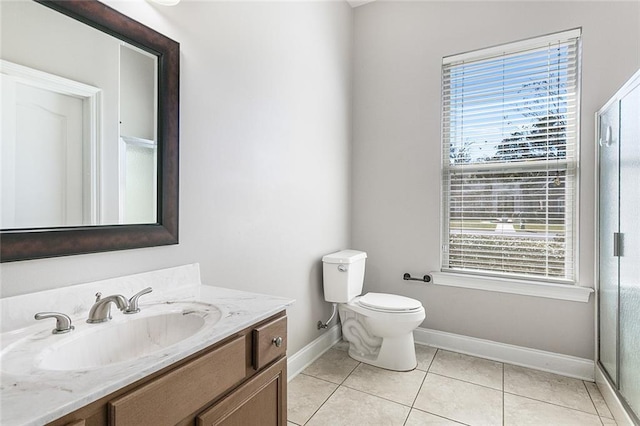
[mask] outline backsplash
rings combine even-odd
[[[0,298],[1,333],[26,327],[35,324],[34,314],[38,312],[49,311],[62,312],[73,318],[88,311],[95,302],[95,294],[100,291],[104,297],[114,294],[121,294],[128,298],[139,291],[147,287],[153,287],[153,292],[142,296],[142,300],[146,302],[158,301],[170,299],[177,300],[195,297],[199,295],[201,282],[199,264],[195,263],[187,265],[103,280],[39,292],[4,298]]]

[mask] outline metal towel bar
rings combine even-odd
[[[429,275],[428,274],[423,276],[422,278],[418,278],[410,277],[412,276],[408,273],[404,273],[403,278],[403,280],[409,280],[418,281],[422,281],[427,283],[432,281],[432,277]]]

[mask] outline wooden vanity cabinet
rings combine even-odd
[[[278,314],[243,330],[210,347],[152,375],[50,423],[51,426],[159,426],[163,425],[232,426],[286,426],[287,383],[286,376],[287,317],[283,311]]]

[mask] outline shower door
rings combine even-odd
[[[598,309],[599,361],[625,405],[635,414],[636,422],[640,415],[640,214],[640,70],[630,81],[598,115],[599,137],[599,169],[598,232],[599,304]]]
[[[621,191],[620,202],[620,232],[622,236],[619,276],[620,281],[619,370],[619,390],[636,414],[640,414],[640,219],[639,215],[640,205],[640,84],[620,100],[620,187]]]
[[[614,251],[614,235],[619,235],[619,127],[619,103],[615,102],[599,116],[600,138],[599,161],[600,165],[599,176],[599,325],[599,355],[600,361],[614,383],[618,384],[617,358],[618,350],[619,278],[619,258]]]

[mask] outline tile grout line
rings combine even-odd
[[[542,400],[528,396],[526,396],[511,392],[505,392],[503,393],[507,394],[539,402],[551,405],[558,407],[563,408],[598,417],[600,417],[596,409],[596,414],[592,413],[582,410],[564,405],[560,405],[560,404]]]
[[[357,363],[354,367],[345,377],[340,383],[331,382],[331,381],[324,379],[302,372],[300,374],[305,376],[324,381],[324,382],[336,385],[336,387],[331,393],[320,405],[304,423],[302,426],[306,425],[317,413],[343,384],[346,380],[353,372],[356,368],[362,364],[361,362],[357,362]],[[332,346],[330,349],[334,348]],[[338,350],[340,349],[335,349]]]
[[[415,404],[416,401],[421,391],[425,381],[428,374],[428,372],[436,356],[439,349],[435,347],[435,351],[432,358],[431,359],[425,370],[421,370],[419,371],[424,371],[425,374],[419,387],[415,397],[414,398],[411,404],[409,412],[405,421],[403,425],[404,426],[406,426],[406,424],[414,408]],[[416,364],[416,369],[418,369],[417,366]],[[415,345],[414,343],[414,347],[415,349]]]
[[[436,350],[426,370],[421,370],[416,367],[413,371],[417,371],[426,373],[413,400],[411,405],[404,404],[381,396],[348,386],[349,385],[344,384],[348,378],[359,366],[363,364],[362,362],[359,362],[357,366],[351,371],[339,386],[343,386],[349,389],[361,392],[366,394],[372,396],[394,403],[407,407],[412,408],[415,402],[425,380],[428,373],[428,371],[432,364],[439,349],[435,348]]]
[[[305,422],[303,426],[307,424],[315,415],[326,403],[333,395],[343,384],[346,380],[361,363],[362,362],[358,362],[354,368],[345,377],[339,385],[338,383],[336,387],[330,394]],[[328,380],[324,380],[326,382],[336,385],[336,383],[327,381]],[[307,376],[316,378],[317,379],[322,380],[324,379],[320,379],[314,376],[307,375]],[[304,373],[299,373],[302,374]]]
[[[426,370],[418,370],[426,372],[424,377],[417,393],[410,408],[409,414],[406,419],[403,426],[405,426],[409,416],[414,409],[418,411],[432,415],[441,418],[463,425],[468,426],[467,424],[456,420],[423,410],[419,409],[415,407],[415,403],[419,394],[423,387],[430,369],[433,364],[438,353],[442,349],[436,348],[436,350],[427,367]],[[433,374],[438,374],[434,373],[430,373]]]
[[[590,391],[586,384],[584,380],[581,380],[584,388],[585,388],[586,391],[598,416],[598,418],[602,426],[604,426],[604,423],[596,406]]]
[[[344,384],[348,378],[352,375],[355,370],[362,365],[362,362],[358,362],[358,363],[345,377],[339,385],[340,386],[344,385]]]
[[[315,415],[324,405],[333,395],[339,388],[340,386],[339,384],[324,401],[320,405],[304,423],[302,426],[306,425]]]
[[[434,361],[439,349],[436,349],[433,356],[430,361],[425,372],[425,375],[415,396],[411,405],[411,409],[413,409],[415,405],[415,403],[426,380],[427,375],[429,374],[429,370]]]
[[[352,388],[346,385],[341,385],[348,389],[368,395],[386,401],[409,408],[410,410],[405,421],[402,425],[406,425],[406,421],[408,421],[408,417],[412,410],[416,410],[425,413],[444,419],[466,426],[471,426],[466,423],[437,414],[411,406],[403,404],[375,394],[369,393],[359,389]]]
[[[306,425],[326,403],[337,390],[341,387],[366,394],[367,395],[409,408],[409,411],[406,418],[404,419],[403,426],[405,425],[411,412],[411,411],[428,373],[428,371],[432,364],[438,351],[436,347],[436,351],[429,364],[426,371],[424,371],[425,375],[411,405],[406,405],[368,392],[345,385],[346,380],[354,373],[356,369],[364,363],[359,362],[345,377],[340,384],[337,384],[337,387],[313,413],[305,423]],[[336,383],[307,374],[301,372],[301,374],[321,380],[335,385]],[[423,371],[416,368],[417,371]]]
[[[417,408],[412,408],[412,410],[414,410],[434,416],[460,425],[467,426],[472,426],[471,424],[465,423],[460,420],[458,420],[441,415]]]
[[[340,384],[336,390],[336,392],[338,388],[343,387],[352,391],[360,393],[385,401],[408,408],[411,410],[412,407],[408,405],[397,402],[381,396],[364,391],[363,390],[350,387],[348,385]],[[327,400],[322,405],[328,401],[328,397]],[[318,410],[320,409],[319,407]]]
[[[497,389],[493,387],[472,382],[458,378],[447,376],[443,374],[439,373],[435,373],[431,372],[430,374],[432,374],[452,380],[454,380],[481,387],[499,392],[504,392],[504,389]]]
[[[591,400],[595,410],[603,426],[604,426],[604,421],[601,419],[606,418],[609,420],[613,420],[616,421],[614,419],[610,419],[607,417],[602,416],[596,405],[590,390],[589,389],[586,384],[586,381],[583,380],[583,385],[584,385]],[[606,407],[609,411],[610,414],[610,410],[605,400],[604,402]],[[596,391],[597,389],[599,393],[599,391],[596,386]]]
[[[429,364],[426,371],[428,373],[434,362],[437,355],[440,350],[441,349],[436,348],[436,351]]]
[[[411,402],[410,408],[413,409],[415,405],[415,403],[421,391],[425,381],[428,374],[428,371],[425,373],[423,378],[418,389],[418,391],[413,399],[412,404]]]
[[[592,402],[593,407],[596,412],[600,416],[594,401],[590,391],[589,390],[584,380],[581,380],[583,387],[587,393],[591,402]]]
[[[303,373],[299,373],[299,375],[301,375],[315,379],[322,381],[326,383],[338,386],[340,386],[341,383],[332,382],[332,381],[319,377],[309,374]]]
[[[427,375],[428,371],[432,364],[438,351],[437,347],[436,350],[428,365],[426,370],[421,370],[416,367],[413,371],[425,372],[425,374],[422,380],[415,397],[413,399],[412,403],[409,405],[404,404],[381,396],[348,386],[349,385],[344,384],[349,376],[353,373],[358,366],[362,365],[361,361],[357,367],[348,375],[340,386],[344,386],[345,388],[364,393],[364,394],[390,402],[396,404],[409,408],[409,411],[406,418],[404,419],[403,426],[405,426],[407,422],[419,393],[423,385]]]
[[[347,389],[362,393],[373,397],[399,405],[409,408],[414,408],[410,405],[409,405],[395,401],[385,397],[359,389],[350,386],[345,384],[343,384],[339,386],[341,386],[346,388]]]

